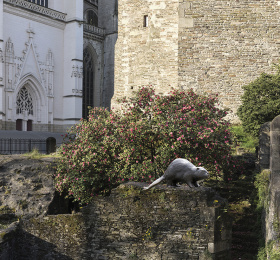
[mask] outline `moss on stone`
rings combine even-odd
[[[1,232],[0,235],[1,239],[3,240],[7,233],[5,232]]]
[[[12,209],[7,206],[8,205],[3,205],[1,206],[0,207],[0,214],[8,214],[15,213],[15,209]]]

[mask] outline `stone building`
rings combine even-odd
[[[240,104],[241,87],[255,79],[263,72],[271,72],[273,63],[278,63],[280,58],[279,49],[280,40],[279,21],[280,2],[275,0],[244,0],[240,1],[230,0],[189,1],[183,0],[93,0],[0,0],[0,130],[11,130],[64,131],[87,115],[88,106],[102,106],[109,107],[116,104],[116,99],[125,96],[130,96],[137,87],[147,85],[154,85],[159,93],[168,93],[171,87],[185,89],[193,88],[198,93],[218,93],[222,106],[232,108],[231,119],[236,120],[235,112]],[[116,51],[114,48],[117,38]]]
[[[57,132],[64,131],[87,115],[89,106],[102,106],[109,107],[113,94],[114,72],[114,46],[117,36],[117,0],[87,0],[0,0],[0,129],[5,130],[52,131]]]
[[[138,86],[153,85],[159,93],[167,93],[171,87],[186,89],[192,88],[199,93],[218,93],[222,106],[230,108],[233,112],[231,116],[233,121],[237,119],[234,115],[240,103],[240,97],[242,93],[242,86],[257,78],[263,72],[271,72],[273,62],[278,64],[280,57],[279,49],[280,45],[279,15],[280,7],[280,1],[272,0],[261,1],[251,0],[210,0],[206,1],[174,0],[119,0],[119,23],[118,40],[116,45],[115,70],[115,91],[112,103],[122,96],[129,96]]]

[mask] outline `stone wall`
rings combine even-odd
[[[143,191],[143,183],[129,183],[116,188],[109,197],[96,197],[92,204],[82,209],[80,213],[71,215],[57,215],[21,220],[15,232],[16,236],[3,235],[2,248],[0,255],[7,257],[14,256],[6,259],[61,259],[65,260],[76,259],[139,259],[143,260],[174,259],[230,259],[231,227],[231,222],[226,212],[226,201],[219,196],[213,189],[203,187],[191,189],[185,186],[176,189],[160,186],[148,191]]]
[[[280,57],[279,50],[280,33],[278,29],[280,8],[279,1],[270,0],[266,1],[245,0],[241,1],[229,0],[190,1],[186,0],[135,0],[131,1],[119,0],[119,32],[116,57],[115,93],[114,100],[119,97],[131,95],[131,88],[151,84],[156,86],[158,92],[167,93],[171,87],[187,89],[192,88],[200,93],[218,93],[223,107],[230,107],[235,114],[240,103],[240,97],[243,93],[241,87],[257,78],[263,72],[271,72],[272,63],[278,63]],[[143,15],[149,15],[149,24],[148,28],[143,27]],[[232,114],[231,119],[236,122],[237,117]]]
[[[279,191],[280,183],[280,160],[279,156],[280,152],[280,116],[278,116],[271,122],[270,127],[271,131],[270,132],[270,162],[269,167],[271,174],[270,174],[269,197],[269,207],[266,213],[265,234],[266,242],[273,241],[277,241],[279,238],[280,209],[280,189]]]
[[[201,93],[215,92],[219,94],[224,106],[229,107],[235,112],[240,104],[240,96],[242,92],[241,86],[250,82],[260,75],[263,71],[270,72],[271,68],[273,62],[277,63],[279,60],[279,38],[280,34],[278,28],[279,18],[278,14],[280,10],[279,2],[273,0],[263,1],[247,0],[243,1],[229,0],[191,1],[183,0],[181,5],[184,10],[183,18],[193,20],[193,26],[180,26],[179,33],[179,86],[186,88],[193,88]]]
[[[270,128],[271,122],[268,122],[261,125],[259,132],[259,138],[258,157],[258,162],[259,170],[265,169],[269,169],[270,167]]]
[[[259,150],[259,167],[262,172],[263,176],[269,176],[269,184],[267,188],[267,196],[264,191],[260,199],[264,201],[263,218],[263,234],[267,245],[272,243],[273,246],[270,250],[268,246],[267,249],[268,259],[273,252],[279,252],[280,246],[279,242],[280,234],[280,188],[280,157],[279,159],[280,151],[280,116],[276,116],[271,123],[270,122],[263,124],[260,129]],[[267,180],[263,179],[264,183]]]
[[[158,86],[158,92],[165,93],[169,91],[170,87],[178,87],[178,20],[178,0],[164,1],[160,0],[122,0],[118,2],[118,39],[116,44],[115,63],[115,91],[112,106],[116,105],[116,99],[128,96],[140,85],[153,85]],[[144,28],[144,16],[148,15],[148,25]]]
[[[117,24],[118,16],[118,5],[117,0],[104,0],[99,2],[98,6],[99,18],[99,27],[103,28],[105,29],[104,50],[103,56],[104,62],[104,72],[103,87],[104,85],[103,94],[103,101],[102,106],[107,107],[111,107],[111,100],[113,96],[114,92],[114,65],[115,49],[115,45],[118,35],[118,22]]]

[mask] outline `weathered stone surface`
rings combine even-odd
[[[258,158],[259,168],[262,169],[269,169],[270,167],[270,124],[272,123],[268,122],[267,122],[260,127],[259,136],[259,143]]]
[[[53,182],[53,175],[54,171],[51,164],[52,159],[32,160],[20,155],[4,156],[0,154],[0,213],[13,213],[17,216],[31,216],[46,215],[49,206],[53,199],[55,194],[55,190]]]
[[[277,116],[271,123],[271,129],[270,136],[271,140],[270,145],[270,168],[272,172],[272,178],[276,179],[271,181],[275,182],[278,177],[280,182],[280,159],[279,161],[280,153],[280,116]]]
[[[213,189],[200,187],[191,189],[184,185],[179,188],[172,188],[160,185],[150,191],[143,191],[144,183],[129,183],[116,188],[109,197],[96,197],[92,203],[82,209],[79,214],[50,216],[35,218],[20,222],[16,238],[6,243],[5,251],[7,256],[10,248],[15,247],[14,255],[20,259],[73,259],[77,260],[92,259],[140,259],[144,260],[173,259],[208,259],[210,254],[215,259],[230,259],[229,254],[231,238],[231,222],[224,210],[227,202],[216,193]]]
[[[270,162],[269,167],[271,174],[270,174],[269,197],[269,204],[268,208],[266,212],[264,212],[265,216],[265,221],[264,225],[265,229],[265,234],[266,242],[273,240],[274,242],[277,238],[278,240],[279,232],[276,227],[277,227],[279,222],[280,216],[280,193],[279,189],[280,185],[280,116],[276,116],[270,124]]]
[[[0,156],[1,165],[0,170],[0,260],[19,260],[58,259],[63,260],[114,259],[131,259],[136,256],[140,259],[154,260],[163,259],[206,259],[210,254],[216,259],[228,259],[231,240],[231,222],[224,209],[228,203],[216,193],[213,189],[201,187],[191,189],[185,185],[178,188],[172,188],[162,185],[148,191],[143,190],[144,183],[130,183],[120,186],[113,191],[109,197],[96,197],[92,203],[76,214],[49,215],[49,214],[67,212],[67,202],[61,201],[55,194],[52,177],[53,173],[52,159],[34,160],[19,156]]]
[[[279,52],[280,36],[278,25],[280,6],[278,1],[260,1],[248,0],[244,1],[226,0],[191,1],[187,0],[147,0],[144,5],[142,0],[119,0],[119,32],[116,46],[115,67],[115,90],[112,102],[114,107],[118,98],[132,95],[132,91],[139,86],[154,85],[158,93],[168,93],[172,87],[179,89],[188,89],[192,88],[199,93],[218,93],[222,106],[232,108],[231,118],[234,122],[237,118],[235,114],[241,102],[240,97],[243,93],[242,86],[247,84],[254,80],[263,72],[271,72],[272,64],[278,63],[280,56]],[[146,14],[149,19],[149,27],[143,27],[143,18]]]

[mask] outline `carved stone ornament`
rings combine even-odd
[[[3,52],[1,48],[0,49],[0,63],[4,63],[4,61]]]
[[[62,21],[66,21],[66,14],[58,11],[48,8],[39,5],[25,0],[4,0],[4,2],[12,4],[12,5],[22,7],[33,11],[34,12],[45,15],[46,16]]]
[[[10,37],[6,43],[6,47],[5,52],[6,57],[14,57],[14,46],[11,40],[11,39]]]
[[[32,98],[27,88],[26,87],[22,87],[17,96],[16,105],[16,113],[19,114],[23,114],[27,113],[29,115],[33,115],[33,103]]]
[[[25,44],[25,49],[23,49],[21,58],[14,55],[14,46],[10,38],[8,40],[6,43],[5,55],[6,57],[6,77],[7,79],[6,88],[11,89],[16,89],[17,85],[19,84],[23,77],[29,74],[34,76],[41,84],[44,88],[47,94],[51,96],[53,95],[54,73],[54,56],[50,48],[48,51],[45,62],[39,61],[39,54],[36,50],[36,45],[34,42],[34,37],[35,33],[33,28],[29,27],[26,31],[28,34],[28,40]],[[30,71],[30,63],[34,69]],[[29,67],[25,66],[29,61]],[[35,60],[32,58],[33,52]],[[1,52],[0,54],[0,60],[1,58]],[[37,70],[35,69],[37,66]]]
[[[83,78],[83,66],[73,65],[72,68],[72,72],[71,77]]]

